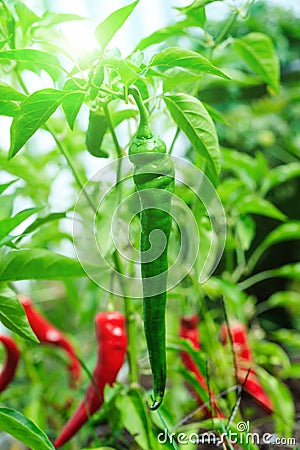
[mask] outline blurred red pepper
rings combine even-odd
[[[254,370],[254,361],[248,339],[248,334],[246,326],[238,322],[234,322],[230,327],[230,332],[232,339],[233,349],[235,356],[237,368],[237,375],[239,383],[243,386],[243,388],[268,414],[272,414],[274,410],[271,400],[263,388]],[[221,340],[223,344],[229,341],[228,328],[226,324],[224,323],[221,328]]]
[[[13,379],[17,368],[20,357],[20,352],[16,344],[12,338],[8,336],[4,335],[0,335],[0,340],[3,344],[5,348],[6,352],[6,359],[2,370],[0,374],[0,392],[2,392]]]
[[[41,343],[54,345],[65,350],[69,358],[69,364],[68,368],[70,375],[70,385],[74,388],[74,382],[78,382],[81,378],[81,366],[75,353],[75,351],[72,345],[67,338],[62,332],[43,317],[34,307],[30,298],[23,295],[19,295],[19,299],[25,311],[27,318],[32,329]]]
[[[197,315],[182,317],[180,321],[180,337],[189,340],[193,345],[194,349],[200,350],[199,327],[199,320]],[[189,372],[194,373],[198,381],[203,388],[208,391],[207,383],[205,379],[198,369],[197,365],[195,363],[189,353],[185,352],[181,352],[181,356],[183,363],[185,367]],[[212,391],[210,397],[212,400],[212,406],[214,411],[217,412],[218,417],[223,418],[225,417],[216,404],[215,400],[213,400],[213,394]],[[198,401],[199,405],[203,405],[203,401],[197,392],[192,388],[191,391]],[[212,412],[209,407],[205,407],[204,410],[206,417],[212,417]]]
[[[98,357],[96,367],[93,373],[93,379],[89,384],[83,400],[64,427],[58,438],[56,439],[55,444],[56,448],[60,447],[72,437],[90,417],[99,409],[103,402],[104,388],[106,384],[111,385],[115,382],[117,375],[123,364],[127,348],[127,340],[125,328],[125,317],[119,312],[106,312],[97,314],[95,319],[96,331],[98,346]]]

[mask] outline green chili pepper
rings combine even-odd
[[[106,158],[110,155],[107,152],[101,149],[102,142],[108,127],[106,116],[102,113],[94,110],[90,110],[88,128],[86,134],[86,146],[89,153],[96,157],[101,157]]]
[[[150,407],[153,411],[161,405],[164,394],[166,382],[165,316],[166,290],[168,263],[167,253],[169,236],[171,231],[172,219],[169,213],[171,206],[171,194],[174,190],[174,168],[171,158],[166,155],[166,146],[160,137],[153,135],[149,126],[147,112],[144,106],[139,93],[136,89],[130,89],[129,93],[133,95],[140,111],[140,125],[136,136],[131,143],[129,150],[129,157],[134,166],[133,179],[140,197],[141,207],[140,217],[141,229],[141,241],[140,245],[141,255],[141,270],[143,285],[143,305],[144,327],[153,379],[154,401]],[[154,255],[159,255],[150,261],[149,256],[149,250]],[[163,233],[158,233],[151,235],[154,230],[158,230]],[[151,207],[146,207],[150,200]],[[148,189],[156,189],[147,192]]]
[[[100,65],[92,77],[92,86],[90,90],[90,96],[91,100],[94,100],[97,96],[99,89],[101,86],[104,80],[105,73],[104,71],[104,67],[101,65]]]

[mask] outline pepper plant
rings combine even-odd
[[[264,418],[270,432],[286,438],[294,438],[295,410],[292,394],[284,379],[299,378],[299,264],[297,260],[300,232],[297,177],[300,173],[298,145],[299,93],[293,63],[300,37],[292,15],[287,23],[275,8],[248,0],[238,6],[222,1],[227,12],[224,21],[211,21],[210,14],[220,2],[197,0],[186,6],[173,6],[176,13],[175,21],[145,37],[126,56],[110,44],[120,29],[143,8],[142,0],[129,3],[104,18],[99,7],[99,22],[94,31],[97,46],[82,56],[69,53],[58,27],[65,22],[87,20],[77,15],[30,9],[27,2],[0,0],[0,112],[9,141],[0,145],[0,321],[15,337],[21,354],[15,378],[1,395],[0,429],[34,450],[55,449],[74,437],[64,448],[115,448],[119,449],[198,448],[191,440],[187,447],[177,436],[208,432],[225,435],[224,446],[234,448],[229,434],[237,432],[239,448],[256,449],[258,445],[245,441],[247,429],[239,429],[241,421],[249,421],[252,431],[261,432],[259,419]],[[70,337],[73,361],[80,362],[84,375],[78,390],[69,390],[64,353],[40,345],[43,341],[17,297],[28,293],[54,326]],[[236,350],[231,326],[238,322],[243,330],[249,358]],[[126,335],[122,324],[118,343],[113,323],[103,332],[100,318],[126,317]],[[267,414],[246,401],[245,390],[261,405],[261,398],[268,399]],[[274,28],[266,30],[259,14],[262,10],[274,18]],[[192,318],[195,325],[194,339],[179,326]],[[277,249],[290,243],[288,256],[281,258]],[[99,338],[99,356],[93,326],[95,316]],[[225,328],[228,333],[227,345],[219,332]],[[281,323],[272,311],[281,311]]]

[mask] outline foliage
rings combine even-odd
[[[126,309],[129,340],[129,365],[125,365],[119,383],[105,389],[105,403],[99,412],[79,434],[76,448],[83,448],[92,434],[94,448],[160,448],[156,437],[163,431],[189,433],[212,429],[212,421],[204,421],[195,404],[183,381],[193,382],[190,374],[178,370],[180,349],[189,352],[215,393],[224,393],[220,406],[228,418],[239,400],[237,393],[233,362],[218,340],[220,325],[228,314],[229,321],[237,319],[248,325],[259,376],[275,407],[274,424],[277,434],[288,437],[293,434],[295,414],[292,395],[284,380],[299,377],[299,288],[300,270],[298,261],[300,232],[299,209],[299,95],[297,50],[300,38],[298,24],[292,14],[265,3],[246,0],[242,8],[230,7],[225,21],[217,22],[206,20],[206,12],[213,0],[196,0],[188,6],[177,9],[177,21],[143,38],[130,55],[125,56],[110,46],[111,40],[129,16],[142,6],[136,1],[115,11],[98,25],[95,31],[98,48],[80,58],[68,53],[61,41],[58,25],[82,17],[48,11],[40,15],[18,0],[12,8],[0,1],[0,115],[10,118],[10,149],[0,149],[0,321],[15,334],[22,349],[22,363],[15,382],[1,397],[0,428],[33,448],[53,448],[46,435],[54,439],[73,408],[70,398],[77,404],[83,396],[80,390],[70,393],[66,378],[61,376],[65,362],[61,354],[57,360],[52,349],[41,348],[36,341],[16,296],[18,290],[27,290],[47,316],[60,328],[71,335],[86,366],[91,370],[96,359],[92,325],[95,312],[111,308]],[[160,411],[150,414],[146,405],[148,364],[142,326],[142,314],[140,301],[111,295],[91,281],[87,275],[101,275],[102,265],[88,260],[82,269],[73,248],[72,222],[82,223],[96,208],[97,192],[90,192],[85,184],[93,169],[102,167],[106,157],[111,161],[124,156],[138,125],[138,113],[128,92],[131,85],[139,89],[154,127],[169,144],[169,152],[183,157],[203,171],[217,190],[225,211],[227,226],[225,250],[216,272],[203,285],[198,283],[202,265],[198,258],[189,274],[169,292],[167,317],[168,333],[168,392]],[[117,272],[139,270],[125,263],[123,268],[118,264],[110,230],[110,214],[120,199],[112,194],[107,203],[106,213],[98,218],[97,242]],[[207,211],[190,190],[178,185],[175,192],[193,213],[204,245],[208,245],[211,230]],[[196,313],[201,317],[201,352],[196,352],[178,339],[179,315]],[[174,223],[169,259],[173,260],[181,238]],[[239,408],[228,426],[234,431],[242,417]],[[138,237],[138,222],[133,220],[130,231],[136,244]],[[249,408],[242,415],[256,428],[255,418]],[[133,187],[123,186],[120,197],[132,195]],[[215,430],[225,431],[223,422],[215,418]],[[96,117],[97,134],[92,128],[91,115]],[[32,89],[37,76],[43,88]],[[161,448],[181,448],[175,442]],[[80,190],[85,201],[76,204]]]

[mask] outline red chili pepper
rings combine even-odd
[[[199,320],[197,314],[189,317],[182,317],[180,323],[180,337],[189,340],[193,345],[194,349],[200,350],[199,335]],[[187,371],[194,373],[201,386],[208,392],[208,389],[206,381],[202,374],[199,372],[198,368],[189,353],[185,352],[181,352],[181,357],[184,365]],[[210,396],[212,400],[212,404],[213,410],[217,412],[219,417],[223,418],[225,417],[219,409],[216,404],[215,400],[213,400],[213,395],[212,391]],[[192,388],[191,391],[198,401],[199,405],[203,404],[202,400],[198,393]],[[212,411],[208,407],[204,407],[204,411],[207,417],[212,417]]]
[[[27,318],[32,329],[41,343],[43,343],[57,346],[65,350],[69,357],[69,364],[68,368],[70,375],[70,383],[73,388],[74,382],[78,382],[81,378],[81,366],[76,355],[73,347],[64,334],[43,317],[34,307],[30,298],[19,294],[19,299],[25,311]]]
[[[238,322],[234,322],[230,327],[230,333],[232,337],[233,346],[237,367],[237,375],[239,383],[241,384],[246,392],[253,397],[256,402],[269,414],[272,414],[274,410],[271,400],[263,388],[253,368],[254,362],[248,339],[248,334],[246,326]],[[224,323],[221,328],[221,340],[224,345],[228,341],[228,326]]]
[[[16,344],[12,338],[8,336],[4,335],[0,335],[0,340],[3,344],[5,348],[6,352],[6,359],[2,370],[0,374],[0,392],[2,392],[14,378],[20,357],[20,352]]]
[[[97,314],[95,320],[98,345],[98,358],[96,367],[93,373],[93,381],[89,384],[83,400],[64,427],[55,443],[56,448],[60,447],[72,437],[90,417],[99,409],[103,402],[104,388],[106,384],[112,385],[115,381],[119,371],[123,364],[127,347],[127,340],[125,328],[125,317],[119,312],[106,312]]]

